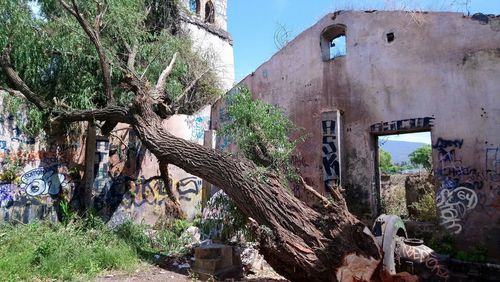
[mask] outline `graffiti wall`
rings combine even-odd
[[[436,193],[437,206],[441,225],[449,231],[455,234],[460,234],[469,223],[468,221],[469,217],[485,214],[496,214],[498,210],[498,189],[499,181],[496,167],[499,162],[497,156],[498,148],[486,148],[483,153],[486,163],[484,168],[477,168],[471,164],[474,160],[469,159],[464,156],[463,150],[466,145],[465,139],[452,139],[438,138],[433,146],[434,154],[438,158],[434,160],[435,166],[435,175],[439,183],[439,187]]]
[[[76,180],[70,176],[69,169],[78,164],[78,156],[81,151],[80,140],[68,140],[64,138],[57,140],[45,140],[41,142],[25,133],[23,129],[27,121],[23,110],[12,115],[4,106],[5,93],[0,92],[0,162],[1,166],[0,175],[0,222],[21,222],[26,223],[38,219],[46,219],[57,221],[56,209],[58,200],[63,195],[70,198],[74,189]]]
[[[97,137],[94,171],[94,209],[113,224],[118,224],[130,219],[139,222],[154,224],[160,218],[165,215],[169,192],[173,192],[178,199],[184,211],[190,218],[201,212],[200,207],[202,180],[189,174],[174,166],[169,166],[170,183],[165,183],[161,177],[157,159],[143,146],[135,132],[128,125],[119,125],[112,133],[110,137]],[[41,136],[35,139],[27,137],[18,122],[26,122],[20,117],[14,117],[0,110],[0,134],[0,160],[2,167],[0,174],[0,221],[21,222],[27,223],[36,219],[49,219],[57,222],[57,212],[61,199],[70,202],[76,188],[80,183],[83,172],[84,156],[84,136],[76,134],[80,139],[70,142],[65,139],[48,141],[46,136]],[[164,125],[178,136],[199,144],[203,144],[205,130],[209,128],[210,108],[191,116],[175,116]]]
[[[168,196],[169,192],[173,194],[180,203],[182,209],[188,217],[192,218],[201,212],[202,179],[192,175],[173,165],[168,165],[169,183],[163,183],[157,159],[143,146],[133,130],[125,125],[120,125],[112,134],[108,148],[103,144],[97,150],[101,156],[97,168],[96,189],[103,189],[100,193],[101,210],[103,214],[110,214],[111,225],[115,225],[129,219],[153,225],[160,218],[166,215],[169,201]],[[210,106],[191,116],[181,115],[172,116],[169,120],[165,121],[164,125],[172,134],[203,146],[205,130],[208,130],[210,121]]]
[[[172,187],[174,194],[180,202],[182,208],[189,218],[193,218],[197,214],[201,212],[202,183],[202,179],[185,172],[184,170],[173,165],[169,165],[169,174],[172,180]],[[210,117],[211,109],[209,105],[193,116],[185,116],[183,115],[175,116],[168,120],[166,125],[170,132],[171,132],[177,136],[191,141],[198,144],[203,145],[205,131],[210,129]]]

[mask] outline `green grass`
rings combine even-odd
[[[86,222],[80,220],[71,222],[67,225],[39,222],[26,225],[0,225],[0,281],[27,281],[56,279],[61,280],[86,280],[96,276],[103,271],[113,269],[127,271],[132,270],[139,262],[136,250],[102,224],[90,225]]]
[[[106,270],[117,270],[128,272],[136,268],[141,259],[152,262],[155,255],[159,254],[168,255],[184,255],[191,250],[188,246],[190,239],[184,232],[191,224],[185,220],[175,220],[157,230],[146,225],[127,222],[115,230],[108,229],[99,218],[89,215],[85,220],[73,216],[62,223],[56,224],[45,222],[37,222],[29,224],[8,224],[0,225],[0,281],[51,281],[55,280],[72,281],[90,280]]]

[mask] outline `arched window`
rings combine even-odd
[[[200,9],[200,4],[199,0],[189,0],[189,5],[190,11],[197,14],[198,15],[199,15]]]
[[[346,47],[346,29],[344,25],[333,25],[328,27],[322,32],[321,39],[321,49],[322,53],[323,61],[327,61],[335,58],[345,56],[347,52]]]
[[[211,1],[208,1],[205,6],[205,22],[212,23],[216,22],[215,21],[215,12],[213,4]]]

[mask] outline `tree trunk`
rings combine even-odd
[[[84,173],[82,181],[79,185],[77,193],[78,197],[76,198],[78,201],[78,209],[81,214],[84,214],[88,209],[92,207],[92,193],[94,185],[95,171],[96,140],[96,130],[95,125],[91,122],[87,122],[87,129],[85,145],[85,162]]]
[[[260,250],[267,262],[280,274],[293,281],[338,281],[369,280],[379,263],[381,256],[379,249],[368,229],[353,216],[344,206],[333,202],[328,206],[315,210],[293,196],[277,176],[271,173],[258,173],[254,164],[248,160],[237,158],[223,152],[195,144],[173,136],[162,127],[161,119],[154,113],[149,103],[143,99],[137,99],[131,123],[144,144],[160,161],[176,165],[188,172],[204,179],[221,188],[249,218],[253,219],[255,232],[260,243]]]

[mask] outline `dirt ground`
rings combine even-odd
[[[133,272],[129,273],[113,271],[103,274],[94,281],[99,282],[117,282],[121,281],[128,282],[151,281],[161,281],[178,282],[197,281],[194,275],[190,275],[188,269],[184,269],[176,271],[167,270],[147,263],[143,263]],[[264,269],[258,273],[247,276],[240,280],[225,280],[228,281],[241,281],[264,282],[286,282],[287,280],[280,277],[270,269]]]

